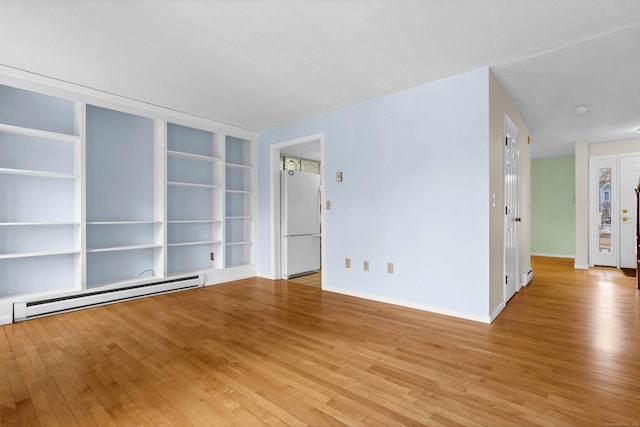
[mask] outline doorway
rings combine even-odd
[[[590,205],[589,214],[590,246],[589,265],[593,265],[636,269],[636,247],[635,192],[640,176],[640,156],[632,156],[621,157],[592,158],[590,164],[589,195]]]
[[[321,182],[324,182],[324,134],[316,134],[270,145],[270,159],[271,213],[271,259],[272,279],[280,281],[283,277],[282,265],[281,218],[280,210],[281,204],[280,180],[281,160],[282,155],[307,159],[318,160],[320,165],[319,172]],[[324,283],[324,273],[322,269],[320,274],[308,279],[314,283]],[[321,215],[320,221],[321,225],[321,241],[324,242],[325,234],[324,215]],[[324,249],[326,245],[322,244],[320,254],[320,264],[324,265]],[[299,282],[304,281],[300,277]]]

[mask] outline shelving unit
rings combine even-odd
[[[152,277],[163,278],[181,273],[203,273],[207,285],[255,275],[255,148],[249,132],[176,113],[176,122],[166,120],[173,114],[163,110],[158,120],[153,109],[145,116],[146,107],[140,105],[125,112],[86,102],[65,99],[0,84],[0,259],[0,323],[9,318],[8,307],[28,294],[53,296],[63,292],[100,288],[105,285],[129,286]],[[118,103],[110,99],[101,104],[117,108]],[[235,138],[228,133],[235,133],[249,139]],[[123,100],[122,105],[127,107],[132,101]],[[83,95],[84,100],[94,99]]]
[[[77,133],[76,118],[77,104],[71,101],[0,85],[0,192],[0,277],[0,298],[39,290],[68,289],[77,286],[74,273],[81,248],[76,243],[76,238],[80,231],[80,223],[75,207],[79,197],[77,184],[80,176],[76,161],[80,154],[80,137]]]
[[[225,142],[225,267],[232,267],[253,264],[255,247],[254,240],[255,231],[254,216],[255,196],[254,192],[255,184],[255,175],[253,163],[255,158],[253,143],[227,135]]]
[[[219,135],[203,130],[171,123],[167,123],[167,246],[168,250],[167,270],[169,274],[220,268],[222,264],[221,244],[222,200],[220,193],[222,188],[221,155],[222,150]]]

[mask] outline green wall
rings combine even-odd
[[[531,253],[543,255],[575,256],[575,158],[567,157],[536,159],[531,161]]]

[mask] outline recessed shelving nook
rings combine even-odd
[[[10,322],[13,302],[44,295],[50,298],[75,292],[94,292],[120,285],[130,286],[156,279],[163,281],[189,274],[202,274],[206,285],[255,276],[255,134],[211,121],[65,84],[35,81],[33,76],[16,76],[15,72],[8,76],[0,75],[0,324]]]
[[[223,187],[222,160],[223,149],[221,139],[221,135],[172,123],[167,123],[167,190],[168,248],[167,271],[171,273],[222,267],[222,212],[223,200],[221,192]]]
[[[254,263],[254,199],[255,174],[253,163],[255,157],[254,145],[249,141],[227,135],[225,142],[226,163],[225,172],[225,199],[226,204],[225,219],[225,266],[250,265]]]
[[[79,240],[81,222],[76,208],[80,198],[80,172],[79,163],[81,140],[76,121],[79,104],[72,101],[35,93],[0,84],[0,298],[31,292],[74,288],[75,271],[80,262],[80,249]]]

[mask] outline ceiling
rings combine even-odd
[[[245,128],[260,131],[484,66],[491,66],[531,129],[533,157],[572,155],[574,143],[640,138],[640,1],[634,0],[190,0],[0,0],[0,64]],[[588,103],[590,110],[580,116],[572,111],[575,106]]]

